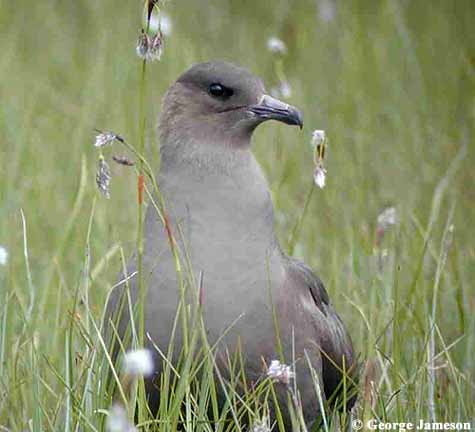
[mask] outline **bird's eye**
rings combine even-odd
[[[217,83],[214,83],[209,86],[209,92],[213,97],[223,99],[227,99],[233,95],[233,90],[221,84]]]

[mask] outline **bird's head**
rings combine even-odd
[[[262,81],[246,69],[224,62],[208,62],[194,65],[179,77],[177,81],[169,88],[163,100],[160,121],[160,133],[162,145],[182,147],[183,143],[188,143],[194,146],[200,145],[223,146],[230,148],[241,148],[249,146],[252,133],[257,126],[265,121],[273,119],[291,125],[303,126],[302,114],[294,107],[266,94]]]

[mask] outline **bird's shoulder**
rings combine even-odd
[[[325,315],[327,315],[328,309],[331,305],[330,299],[327,291],[322,281],[313,271],[309,266],[302,261],[293,257],[285,256],[288,277],[304,289],[308,289],[315,303],[315,306]]]

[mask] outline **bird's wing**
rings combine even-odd
[[[310,316],[315,332],[314,340],[319,347],[322,354],[322,377],[326,399],[341,402],[343,398],[342,392],[343,388],[343,370],[346,371],[346,383],[347,387],[346,402],[346,409],[351,408],[356,399],[354,389],[350,391],[355,385],[357,374],[357,367],[351,339],[343,323],[331,303],[327,292],[323,283],[306,264],[293,258],[288,258],[288,273],[294,284],[299,289],[310,294],[313,305],[302,308]]]

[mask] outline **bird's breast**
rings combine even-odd
[[[279,286],[283,281],[283,272],[273,226],[272,200],[264,179],[259,170],[250,169],[242,174],[231,177],[218,175],[192,176],[185,172],[170,171],[160,182],[173,230],[183,256],[189,261],[196,281],[203,275],[203,303],[206,319],[211,328],[223,330],[238,317],[255,316],[252,320],[246,322],[259,323],[263,320],[271,321],[269,302],[269,286]],[[155,288],[178,294],[173,259],[158,259],[160,263],[156,271],[166,275],[167,284],[161,284]],[[157,218],[158,227],[149,232],[164,232]],[[156,236],[150,235],[149,241],[157,244]]]

